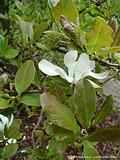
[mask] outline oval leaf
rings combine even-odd
[[[7,48],[5,51],[4,56],[6,59],[11,59],[16,57],[19,53],[20,52],[16,49],[11,48]]]
[[[21,98],[20,102],[26,105],[31,106],[40,106],[40,94],[38,93],[30,93],[28,94],[24,94]]]
[[[96,110],[96,94],[95,89],[88,80],[84,79],[83,80],[79,80],[81,81],[76,85],[75,92],[73,99],[73,104],[76,111],[76,114],[79,121],[83,126],[88,127],[91,125],[91,121],[93,117]]]
[[[19,94],[23,93],[31,84],[33,82],[35,74],[35,69],[33,61],[29,60],[27,61],[21,66],[16,75],[15,80],[15,86],[18,93]]]
[[[100,111],[101,112],[98,112],[96,117],[94,121],[95,125],[96,124],[100,123],[105,120],[105,118],[109,115],[112,110],[113,99],[112,96],[108,96],[105,101]]]
[[[45,93],[41,95],[41,103],[42,107],[45,107],[46,112],[47,112],[50,119],[52,123],[58,126],[71,131],[74,133],[79,133],[80,129],[74,117],[74,115],[70,109],[66,106],[65,105],[60,103],[56,98],[56,97]]]
[[[52,11],[53,15],[55,19],[55,20],[59,21],[61,15],[63,15],[67,17],[69,19],[67,20],[74,21],[75,22],[78,16],[78,12],[74,2],[73,0],[63,0],[59,1],[54,7],[53,5]]]
[[[96,160],[101,160],[100,156],[96,149],[95,148],[90,142],[86,141],[85,140],[83,144],[84,146],[84,154],[85,160],[90,159],[88,160],[98,159]]]
[[[18,144],[10,144],[6,146],[5,147],[3,151],[3,157],[6,159],[8,159],[13,156],[16,152],[18,148]]]
[[[113,32],[111,27],[108,25],[104,19],[100,17],[96,17],[96,18],[93,25],[92,30],[89,32],[87,32],[87,48],[90,53],[92,53],[92,54],[97,52],[97,53],[99,52],[101,48],[110,47],[110,44],[111,46],[113,40],[112,36],[112,32]]]
[[[89,140],[87,141],[100,142],[120,142],[120,128],[116,127],[113,127],[109,128],[102,128],[98,129],[93,133],[87,137],[85,139]]]

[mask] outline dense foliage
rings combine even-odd
[[[115,96],[104,94],[104,85],[110,80],[114,78],[119,80],[120,64],[120,0],[8,0],[1,0],[0,5],[0,160],[14,159],[19,160],[23,159],[34,160],[61,160],[67,158],[67,150],[77,150],[79,157],[93,160],[96,158],[100,159],[106,155],[99,154],[99,144],[106,143],[111,144],[120,142],[120,129],[117,123],[112,124],[108,123],[108,117],[117,113],[119,117],[119,110],[114,101]],[[111,153],[107,159],[113,158]]]

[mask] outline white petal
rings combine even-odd
[[[90,65],[89,56],[86,54],[81,54],[78,61],[77,62],[76,66],[75,67],[75,80],[76,82],[80,80],[82,78],[83,78],[89,74],[90,70]]]
[[[5,125],[4,124],[0,122],[0,132],[3,132],[5,127]]]
[[[70,78],[71,76],[73,79],[75,71],[77,63],[78,62],[73,62],[75,63],[71,64],[68,70],[68,74]]]
[[[69,77],[66,73],[62,68],[58,68],[57,67],[56,72],[59,73],[60,77],[63,77],[61,78],[65,79],[70,83],[72,83],[73,79],[73,77]]]
[[[4,124],[8,124],[9,121],[7,117],[1,114],[0,115],[0,121]]]
[[[87,71],[90,70],[90,63],[89,56],[87,54],[83,53],[84,54],[81,54],[78,60],[78,62],[82,69],[86,71],[87,69]]]
[[[11,138],[7,140],[7,143],[10,144],[14,144],[18,141],[15,139]]]
[[[78,56],[78,54],[76,50],[71,50],[67,52],[64,57],[64,64],[69,68],[71,65],[72,64],[75,62]]]
[[[91,72],[90,71],[89,76],[96,78],[95,79],[103,80],[101,79],[106,79],[108,75],[108,72],[99,73],[95,73]]]
[[[9,128],[10,127],[12,123],[14,118],[13,114],[11,114],[11,117],[9,122],[7,126]]]
[[[0,115],[0,131],[4,131],[5,126],[9,123],[9,121],[7,117],[1,114]]]
[[[50,0],[50,1],[54,7],[61,1],[59,0]]]
[[[40,70],[45,74],[51,76],[55,76],[59,75],[56,71],[57,67],[58,69],[59,67],[55,65],[44,59],[40,61],[38,65]]]

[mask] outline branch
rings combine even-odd
[[[93,59],[101,64],[101,65],[110,67],[114,67],[118,69],[120,69],[120,64],[113,63],[103,60],[96,58]]]
[[[34,135],[37,129],[42,121],[43,117],[43,110],[41,108],[41,112],[38,118],[37,123],[33,129],[32,134],[32,139],[33,147],[36,143],[35,142]]]

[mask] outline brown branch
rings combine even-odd
[[[32,134],[32,141],[33,147],[36,143],[35,142],[34,136],[37,129],[42,121],[43,117],[43,110],[41,108],[41,112],[38,118],[37,123],[33,129]]]
[[[101,64],[101,65],[110,67],[114,67],[118,69],[120,69],[120,64],[108,62],[108,61],[103,60],[96,58],[93,59]]]

